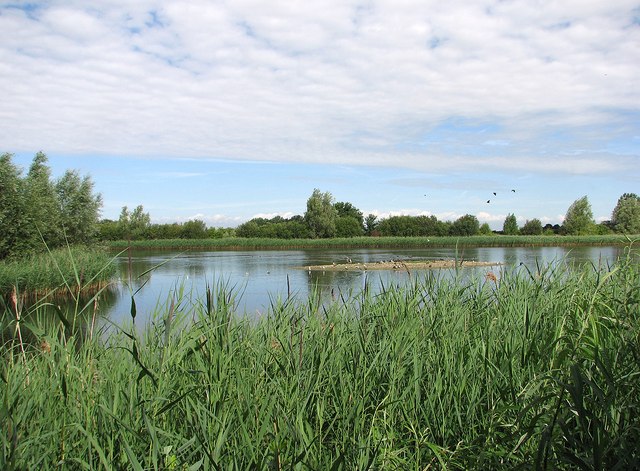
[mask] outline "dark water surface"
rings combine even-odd
[[[348,258],[354,262],[371,263],[384,260],[432,260],[457,258],[455,248],[429,248],[425,249],[382,249],[227,251],[152,252],[148,251],[133,252],[132,257],[122,256],[116,262],[120,280],[114,292],[102,299],[100,305],[101,316],[119,324],[130,321],[131,295],[134,294],[137,309],[136,324],[144,324],[158,306],[168,305],[172,296],[183,299],[182,304],[203,303],[207,286],[226,285],[236,294],[236,311],[249,316],[260,316],[268,310],[272,300],[291,296],[304,301],[315,289],[327,297],[360,292],[366,283],[373,292],[381,290],[381,286],[398,286],[406,283],[412,278],[425,276],[426,271],[416,271],[409,274],[405,271],[309,271],[304,268],[310,265],[329,265],[346,262]],[[465,248],[457,253],[464,259],[500,263],[504,266],[461,269],[462,276],[482,276],[490,271],[498,274],[502,270],[524,265],[535,271],[536,264],[565,263],[571,265],[587,263],[599,265],[612,263],[625,254],[624,247],[593,247]],[[437,276],[454,276],[454,269],[441,269]]]

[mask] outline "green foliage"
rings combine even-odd
[[[593,233],[595,224],[590,204],[586,195],[576,201],[568,208],[563,225],[565,233],[571,235],[584,235]]]
[[[381,221],[378,225],[377,229],[382,236],[393,237],[408,237],[431,236],[438,236],[447,235],[450,225],[449,223],[438,221],[435,216],[413,216],[404,215],[400,216],[392,216]]]
[[[259,218],[254,218],[240,225],[234,232],[235,236],[245,238],[267,238],[286,239],[305,238],[309,236],[309,231],[306,224],[301,216],[295,216],[289,219],[285,219],[280,216],[277,216],[271,219]]]
[[[268,313],[256,320],[235,314],[235,294],[223,283],[203,294],[199,303],[187,302],[193,294],[177,290],[144,329],[121,327],[106,340],[67,329],[68,312],[53,321],[37,314],[19,325],[34,340],[25,344],[17,334],[2,344],[0,466],[4,469],[400,469],[638,469],[640,358],[638,311],[640,307],[638,265],[622,261],[609,270],[586,268],[573,273],[559,266],[541,267],[534,274],[522,269],[469,280],[426,276],[402,288],[385,286],[377,296],[366,290],[323,304],[317,296],[273,302]],[[6,324],[8,333],[18,331],[16,321]]]
[[[631,234],[640,234],[640,197],[633,193],[624,193],[619,199],[613,211],[611,222],[615,231],[617,232]]]
[[[20,171],[12,164],[12,154],[5,154],[0,157],[0,227],[0,259],[27,255],[66,245],[79,243],[86,244],[94,242],[96,234],[96,225],[101,205],[101,196],[93,194],[93,184],[89,176],[80,178],[77,172],[70,170],[55,182],[51,178],[51,172],[47,164],[47,156],[40,151],[34,158],[27,175],[23,178]]]
[[[543,229],[542,224],[540,220],[535,217],[534,219],[526,221],[521,230],[521,234],[526,235],[540,235],[543,233]]]
[[[376,230],[377,228],[379,223],[377,219],[377,216],[373,214],[368,214],[364,221],[365,230],[365,234],[368,236],[372,236]]]
[[[312,238],[330,238],[336,236],[336,221],[338,213],[333,203],[333,197],[330,192],[321,193],[319,189],[315,189],[307,202],[307,209],[305,213],[304,218]]]
[[[12,155],[6,153],[0,156],[0,259],[28,251],[30,233],[25,215],[26,200],[24,196],[24,182],[21,178],[20,171],[12,162]]]
[[[449,231],[449,235],[456,236],[472,236],[478,234],[480,229],[480,225],[478,220],[474,215],[467,214],[457,219],[451,226]]]
[[[348,216],[340,216],[336,218],[336,232],[335,236],[340,238],[357,237],[362,236],[364,232],[362,225],[358,220],[352,217]]]
[[[60,216],[67,240],[71,244],[87,244],[95,240],[97,229],[98,217],[102,203],[101,195],[94,195],[93,183],[88,176],[80,177],[77,171],[69,170],[55,183],[55,189],[60,210]]]
[[[520,231],[517,222],[516,216],[513,214],[509,214],[505,219],[503,226],[503,233],[506,235],[517,235]]]
[[[479,232],[480,235],[489,235],[493,234],[493,232],[490,227],[488,223],[484,222],[480,227]]]

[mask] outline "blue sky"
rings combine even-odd
[[[55,176],[72,167],[90,175],[104,200],[103,217],[116,219],[122,206],[143,205],[156,223],[200,219],[214,226],[234,226],[253,217],[302,214],[313,188],[331,192],[337,201],[350,201],[367,215],[426,214],[452,220],[469,212],[498,230],[509,212],[521,222],[536,217],[548,223],[560,223],[570,203],[587,194],[596,220],[608,219],[621,193],[640,191],[640,4],[632,1],[374,1],[177,1],[119,0],[96,2],[51,0],[40,2],[0,2],[0,152],[10,152],[25,170],[36,152],[45,151]]]

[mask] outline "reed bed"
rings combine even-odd
[[[61,294],[70,290],[75,293],[80,286],[85,291],[98,289],[109,281],[115,272],[115,266],[109,262],[114,257],[105,250],[77,246],[64,249],[56,249],[47,253],[9,261],[0,261],[0,294],[6,299],[14,289],[23,294],[30,295],[42,295],[54,292]]]
[[[84,337],[82,347],[64,322],[46,322],[37,316],[28,327],[39,341],[20,349],[15,338],[3,346],[0,399],[0,468],[5,469],[46,469],[56,467],[84,469],[301,469],[308,470],[371,469],[637,469],[640,465],[640,278],[639,267],[629,259],[607,268],[589,267],[574,272],[559,265],[503,271],[469,281],[428,274],[405,287],[387,286],[379,293],[344,293],[331,303],[322,303],[317,295],[305,300],[274,299],[269,313],[256,320],[236,314],[234,292],[219,282],[195,306],[178,292],[156,309],[154,320],[141,332],[135,328],[135,295],[131,304],[132,325],[118,329],[108,336]]]
[[[166,239],[127,241],[123,240],[106,242],[109,248],[120,250],[130,247],[139,250],[181,249],[240,250],[265,249],[291,249],[308,248],[312,249],[343,248],[411,248],[440,247],[500,247],[610,245],[627,245],[630,241],[628,236],[612,234],[608,235],[572,236],[514,236],[502,235],[455,237],[363,237],[320,239],[273,239],[251,238],[193,239]]]

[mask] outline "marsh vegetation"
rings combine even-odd
[[[0,464],[4,469],[53,467],[150,469],[490,469],[519,467],[545,469],[631,469],[639,467],[640,413],[637,397],[640,384],[640,274],[637,263],[625,258],[612,266],[566,270],[560,265],[505,271],[499,276],[446,280],[430,274],[404,287],[388,286],[375,295],[366,289],[328,304],[313,296],[305,300],[274,300],[268,315],[255,319],[238,316],[233,310],[235,293],[223,284],[210,287],[198,304],[187,303],[179,291],[157,308],[153,319],[141,332],[133,327],[138,322],[134,294],[130,306],[131,322],[105,339],[98,334],[83,335],[81,348],[70,317],[50,320],[35,315],[20,328],[33,334],[33,343],[23,344],[16,335],[2,346],[2,423]]]

